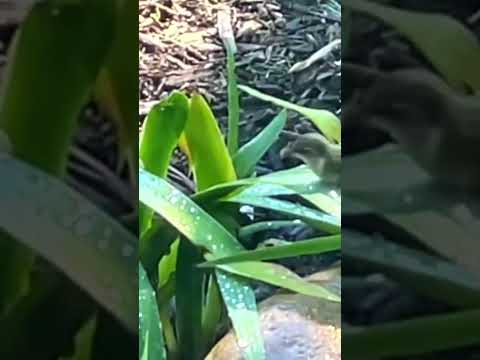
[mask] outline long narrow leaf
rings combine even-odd
[[[59,3],[49,2],[38,2],[32,8],[11,45],[8,65],[2,75],[2,95],[0,99],[0,128],[5,130],[10,139],[16,156],[50,173],[61,176],[65,173],[68,151],[79,114],[87,100],[101,65],[106,56],[113,34],[113,14],[108,1],[87,0],[80,2]],[[12,239],[0,234],[0,313],[5,310],[28,291],[30,273],[34,258],[32,253]],[[44,89],[48,83],[48,92]]]
[[[139,287],[138,291],[139,305],[138,313],[139,319],[139,328],[140,332],[139,337],[139,358],[143,360],[166,360],[166,355],[162,330],[162,326],[159,315],[155,293],[149,281],[146,273],[142,266],[138,264],[139,278]]]
[[[247,261],[259,261],[280,259],[289,257],[309,255],[316,255],[322,253],[341,249],[341,235],[332,235],[334,236],[320,237],[296,242],[286,245],[281,245],[242,252],[232,256],[220,258],[200,264],[199,267],[209,267],[218,265],[235,263]]]
[[[337,302],[340,302],[340,297],[323,287],[305,280],[286,268],[280,265],[269,263],[251,261],[249,262],[242,262],[225,265],[218,265],[219,268],[227,272],[249,278],[261,281],[306,295]]]
[[[141,135],[140,146],[140,158],[145,169],[158,176],[165,177],[167,173],[172,154],[184,129],[188,117],[189,109],[189,99],[183,94],[178,92],[174,92],[165,100],[154,106],[147,115]],[[143,234],[148,228],[152,218],[152,213],[140,205],[140,234]]]
[[[233,159],[238,178],[243,178],[249,175],[253,171],[256,164],[263,156],[277,139],[287,120],[287,116],[286,111],[283,111],[275,117],[270,124],[266,127],[255,137],[240,149]]]
[[[266,355],[260,325],[259,315],[257,310],[255,297],[253,292],[246,282],[234,275],[218,270],[216,271],[217,279],[229,316],[231,320],[236,334],[239,347],[243,352],[242,357],[246,360],[266,360]]]
[[[7,157],[0,158],[0,172],[9,175],[0,177],[0,196],[2,203],[0,210],[0,229],[11,235],[20,242],[36,252],[55,265],[116,316],[130,331],[136,331],[138,318],[135,314],[137,306],[137,281],[134,269],[137,263],[137,242],[136,237],[77,193],[69,188],[62,182],[24,163]]]
[[[313,109],[297,105],[281,99],[268,95],[244,85],[238,85],[239,89],[249,94],[262,100],[267,101],[289,110],[295,111],[303,115],[312,121],[313,123],[330,141],[341,142],[341,127],[340,120],[332,113],[325,110]]]
[[[375,17],[394,27],[401,33],[409,38],[428,59],[447,79],[453,85],[463,90],[465,83],[478,92],[480,89],[480,74],[477,70],[480,62],[480,43],[475,35],[462,24],[452,17],[441,14],[433,14],[410,11],[387,6],[370,1],[358,0],[348,0],[343,2],[343,5],[354,11],[362,12]]]
[[[244,249],[240,243],[219,223],[201,208],[163,179],[155,176],[140,168],[140,201],[154,210],[197,246],[204,248],[216,256],[232,255]],[[232,278],[219,274],[217,278],[232,321],[240,341],[244,343],[248,360],[265,359],[257,356],[264,353],[262,339],[258,336],[260,327],[256,310],[254,293],[250,288]],[[241,300],[240,295],[246,302],[239,301],[239,304],[246,304],[247,308],[236,307],[236,301]]]
[[[192,96],[189,117],[185,129],[185,137],[197,184],[198,191],[204,190],[212,186],[225,182],[236,180],[236,174],[232,162],[217,121],[214,116],[208,104],[201,95],[196,94]]]

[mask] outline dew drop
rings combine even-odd
[[[98,248],[101,250],[106,250],[108,247],[109,243],[108,239],[105,238],[98,241]]]
[[[91,232],[93,225],[93,224],[92,220],[88,217],[84,217],[80,219],[75,223],[74,227],[74,231],[77,236],[84,236],[89,235],[87,234]]]
[[[122,247],[122,254],[124,257],[128,257],[132,255],[134,251],[134,248],[130,245],[127,244]]]

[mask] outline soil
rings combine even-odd
[[[289,70],[296,63],[305,59],[324,46],[340,37],[340,17],[317,6],[308,6],[309,1],[248,0],[226,1],[205,0],[201,1],[190,1],[186,0],[166,1],[140,0],[140,118],[144,116],[150,107],[174,90],[197,91],[206,97],[223,126],[227,115],[225,52],[216,28],[218,11],[226,6],[230,7],[238,51],[236,60],[239,82],[275,96],[303,105],[337,111],[340,106],[340,50],[335,51],[321,61],[301,72],[289,74]],[[278,110],[247,96],[241,96],[241,132],[243,140],[250,138],[268,123]],[[289,127],[299,123],[297,114],[291,114]]]

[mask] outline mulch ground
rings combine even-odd
[[[179,0],[174,1],[140,0],[140,116],[143,117],[151,106],[174,90],[197,91],[207,98],[221,122],[225,123],[226,109],[226,63],[224,47],[217,33],[217,12],[229,6],[232,16],[232,22],[238,49],[236,60],[239,82],[273,95],[304,105],[337,111],[339,107],[340,77],[340,53],[339,49],[303,71],[288,74],[294,64],[307,58],[321,48],[340,37],[340,18],[316,5],[311,7],[303,4],[309,1],[248,0],[226,1],[204,0],[199,1]],[[242,118],[243,134],[250,138],[258,127],[263,127],[276,111],[271,106],[243,96],[242,101]],[[292,122],[297,118],[292,114]]]

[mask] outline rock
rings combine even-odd
[[[341,360],[341,304],[315,298],[299,294],[279,293],[262,302],[259,307],[261,326],[268,360]],[[233,334],[231,330],[227,335],[218,342],[204,360],[243,360]],[[311,275],[308,280],[320,283],[340,295],[341,273],[340,268]]]

